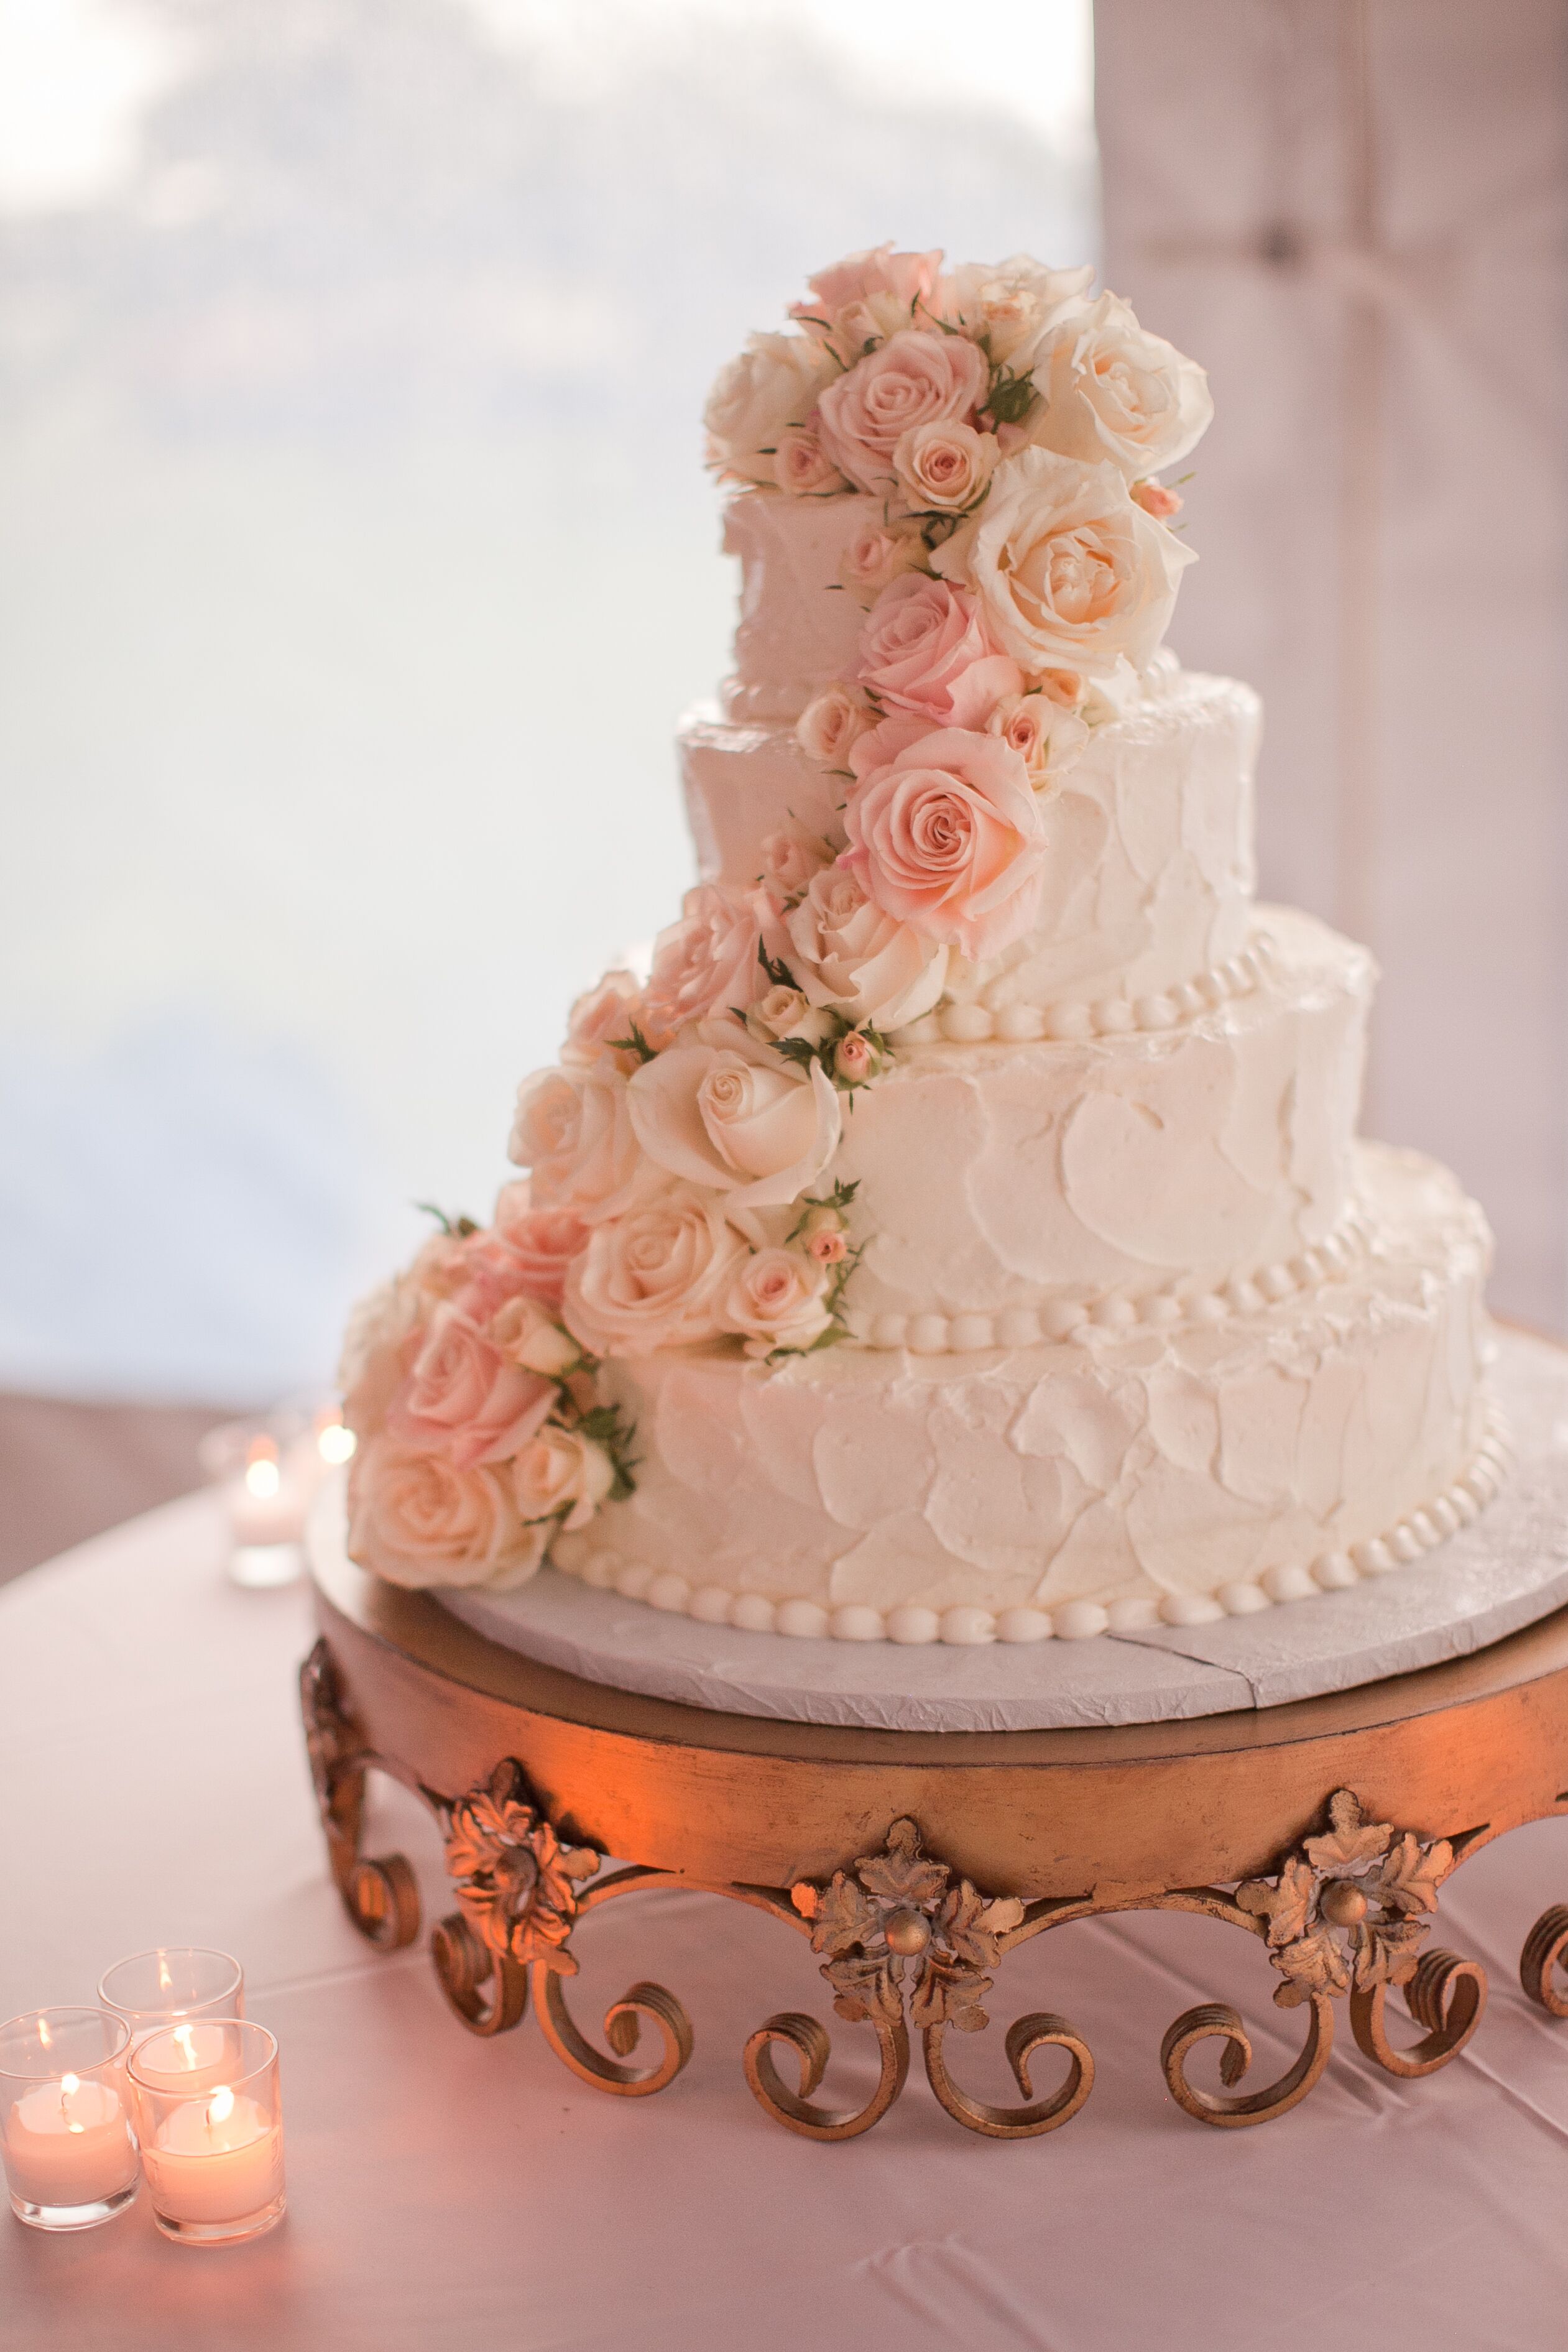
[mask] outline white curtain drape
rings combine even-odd
[[[1563,696],[1568,509],[1563,260],[1568,240],[1568,4],[1553,0],[1096,0],[1097,104],[1104,183],[1106,280],[1209,369],[1218,413],[1187,490],[1189,535],[1204,559],[1184,583],[1174,642],[1185,661],[1252,679],[1268,702],[1258,825],[1263,892],[1304,904],[1373,947],[1383,970],[1368,1079],[1365,1129],[1447,1160],[1488,1206],[1500,1237],[1495,1303],[1543,1325],[1568,1323],[1568,800]]]

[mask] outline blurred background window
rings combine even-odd
[[[554,1053],[570,998],[623,949],[673,916],[691,871],[671,755],[674,722],[723,672],[734,600],[698,422],[710,376],[828,258],[889,236],[972,256],[1094,257],[1097,240],[1088,0],[1007,0],[973,26],[936,0],[0,0],[0,762],[7,813],[0,882],[0,1388],[64,1396],[244,1402],[330,1377],[345,1306],[415,1240],[419,1199],[484,1214],[501,1177],[512,1087]]]

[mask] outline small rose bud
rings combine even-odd
[[[1152,479],[1136,482],[1131,490],[1132,499],[1157,520],[1164,521],[1182,510],[1184,501],[1177,491]]]
[[[801,1220],[800,1232],[808,1239],[820,1234],[840,1234],[844,1229],[844,1220],[841,1213],[829,1202],[818,1202],[809,1205]]]
[[[1064,708],[1076,709],[1086,698],[1087,681],[1081,673],[1059,668],[1047,668],[1040,674],[1039,689],[1050,699]]]
[[[862,1032],[855,1029],[842,1037],[836,1047],[834,1060],[836,1076],[847,1085],[852,1087],[865,1082],[874,1072],[877,1057],[870,1042]]]
[[[823,1265],[841,1264],[847,1255],[847,1244],[844,1233],[836,1229],[822,1229],[810,1234],[806,1240],[807,1254],[816,1263]]]

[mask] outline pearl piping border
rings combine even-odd
[[[1509,1472],[1512,1451],[1505,1421],[1495,1407],[1486,1416],[1486,1434],[1468,1469],[1433,1501],[1400,1521],[1384,1536],[1318,1556],[1310,1565],[1281,1565],[1267,1570],[1258,1581],[1229,1581],[1214,1592],[1138,1596],[1102,1604],[1082,1599],[1049,1608],[1016,1607],[999,1612],[963,1605],[941,1612],[909,1603],[887,1612],[862,1603],[831,1609],[804,1597],[775,1602],[755,1593],[736,1594],[715,1585],[693,1586],[676,1571],[659,1571],[579,1538],[580,1565],[555,1558],[553,1564],[590,1586],[704,1622],[799,1638],[962,1646],[1084,1639],[1110,1633],[1136,1633],[1164,1625],[1189,1629],[1343,1589],[1413,1563],[1473,1521],[1495,1496]]]
[[[1237,956],[1165,991],[1131,999],[1122,996],[1044,1007],[1016,1002],[996,1004],[983,998],[947,1003],[892,1034],[890,1041],[896,1051],[936,1044],[1084,1042],[1091,1037],[1169,1031],[1250,992],[1278,976],[1280,966],[1274,942],[1268,933],[1259,933]],[[992,982],[993,994],[1005,983]]]
[[[905,1349],[916,1354],[968,1353],[996,1348],[1024,1348],[1070,1340],[1088,1345],[1100,1329],[1124,1334],[1140,1326],[1169,1331],[1179,1326],[1220,1323],[1233,1315],[1251,1314],[1339,1280],[1364,1258],[1371,1240],[1371,1226],[1358,1213],[1349,1214],[1335,1234],[1289,1260],[1271,1264],[1214,1291],[1182,1296],[1164,1290],[1137,1299],[1112,1293],[1089,1304],[1053,1297],[1037,1306],[947,1316],[939,1312],[862,1314],[850,1309],[847,1320],[852,1339],[876,1351]]]

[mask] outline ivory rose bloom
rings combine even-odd
[[[964,264],[946,274],[938,291],[941,317],[973,337],[984,336],[993,360],[1020,373],[1030,362],[1045,331],[1064,307],[1085,293],[1094,276],[1091,266],[1050,270],[1026,256],[1016,256],[995,265]]]
[[[728,1009],[745,1010],[766,983],[758,955],[763,911],[752,892],[741,892],[718,885],[702,885],[686,893],[682,919],[658,934],[645,1003],[647,1040],[658,1051],[669,1045],[685,1026]]]
[[[987,635],[975,595],[943,580],[911,576],[893,582],[878,602],[858,637],[857,673],[859,683],[880,701],[924,718],[931,727],[982,728],[999,698],[1020,692],[1025,680],[1016,661],[998,651]]]
[[[1088,740],[1089,729],[1075,709],[1065,707],[1047,693],[1037,691],[1000,702],[988,723],[988,731],[995,733],[1023,758],[1033,786],[1038,791],[1073,763]]]
[[[977,961],[994,955],[1029,929],[1038,912],[1045,856],[1042,816],[1021,757],[994,736],[946,729],[927,736],[864,780],[849,800],[847,820],[850,845],[841,863],[858,877],[869,898],[887,913]]]
[[[772,486],[774,482],[774,455],[781,436],[791,425],[804,425],[815,407],[820,389],[838,372],[834,362],[814,340],[802,335],[763,333],[751,336],[743,352],[720,371],[703,413],[710,463],[731,477]]]
[[[1043,404],[1027,420],[1032,440],[1089,465],[1109,458],[1130,481],[1168,467],[1190,453],[1212,420],[1213,405],[1205,372],[1165,341],[1142,330],[1129,305],[1107,292],[1092,303],[1075,306],[1050,330],[1037,356],[1033,377]]]
[[[774,901],[784,904],[802,895],[813,875],[832,863],[837,853],[829,843],[792,819],[783,827],[765,837],[762,845],[763,868],[761,882]],[[840,689],[853,702],[847,689]]]
[[[847,489],[848,484],[824,450],[814,426],[791,425],[781,433],[773,459],[773,478],[779,489],[795,496],[825,496]]]
[[[543,1555],[549,1530],[522,1526],[506,1472],[490,1467],[461,1468],[441,1454],[408,1449],[385,1437],[374,1437],[355,1454],[350,1475],[348,1549],[352,1557],[389,1580],[405,1587],[483,1585],[497,1591],[522,1583],[535,1571]]]
[[[841,472],[864,490],[886,489],[893,481],[893,453],[910,427],[933,420],[968,419],[985,398],[990,374],[984,354],[964,338],[907,329],[897,333],[822,391],[818,404],[818,433],[823,446]]]
[[[618,1039],[627,1039],[633,1024],[641,1024],[642,990],[634,974],[625,970],[614,970],[575,1001],[569,1014],[567,1040],[561,1049],[561,1060],[567,1067],[588,1068]],[[622,1066],[628,1069],[636,1066],[636,1054],[624,1054]]]
[[[868,521],[858,529],[847,542],[840,560],[839,579],[841,587],[865,606],[870,605],[891,581],[906,572],[929,570],[929,554],[917,525],[902,526]]]
[[[934,420],[912,427],[901,436],[893,454],[894,473],[910,507],[920,511],[959,512],[972,506],[984,494],[1000,453],[995,437],[956,420]]]
[[[649,1160],[679,1180],[725,1193],[730,1211],[784,1205],[795,1200],[827,1164],[840,1139],[838,1095],[818,1064],[805,1071],[754,1041],[735,1023],[708,1024],[702,1042],[672,1048],[641,1068],[631,1086],[631,1110],[637,1139]],[[715,1032],[723,1034],[724,1044],[710,1042]]]
[[[487,1336],[501,1355],[520,1368],[558,1381],[579,1362],[580,1353],[576,1344],[537,1301],[520,1292],[505,1301],[489,1320]]]
[[[991,636],[1032,676],[1048,668],[1075,670],[1091,678],[1111,673],[1123,656],[1137,669],[1146,668],[1170,620],[1180,576],[1193,553],[1132,501],[1122,476],[1111,464],[1085,465],[1042,447],[1030,447],[998,467],[986,502],[932,558],[939,573],[974,589]]]
[[[726,1220],[715,1193],[676,1184],[643,1206],[596,1227],[587,1249],[570,1270],[564,1312],[569,1329],[595,1356],[637,1355],[712,1338],[721,1331],[720,1306],[748,1246]]]
[[[586,1245],[589,1226],[571,1210],[532,1206],[526,1179],[502,1186],[498,1195],[493,1214],[494,1234],[517,1263],[520,1290],[546,1307],[560,1307],[567,1265]]]
[[[529,1077],[520,1089],[509,1149],[513,1162],[532,1171],[531,1193],[540,1205],[573,1211],[584,1223],[618,1213],[647,1187],[626,1103],[626,1077],[606,1055],[587,1071],[547,1070]]]
[[[764,1355],[775,1349],[801,1350],[809,1348],[827,1328],[831,1318],[825,1299],[829,1278],[827,1268],[803,1251],[780,1245],[757,1251],[741,1266],[726,1294],[722,1308],[725,1328],[746,1338],[749,1354]]]
[[[588,1523],[615,1482],[615,1466],[605,1450],[575,1432],[551,1425],[539,1432],[510,1465],[512,1490],[519,1515],[525,1525],[557,1520],[565,1532],[574,1532]]]
[[[852,1024],[867,1023],[880,1030],[897,1029],[921,1017],[939,1003],[946,980],[950,950],[873,905],[857,874],[837,866],[815,877],[803,901],[785,920],[795,970],[805,990],[817,1003],[833,1007]]]
[[[849,749],[858,737],[876,724],[876,715],[865,699],[847,685],[836,682],[814,698],[805,708],[795,726],[796,741],[808,758],[828,769],[841,769],[847,766]]]
[[[479,1328],[450,1304],[437,1308],[412,1360],[407,1379],[387,1412],[384,1427],[402,1444],[413,1450],[440,1451],[461,1469],[508,1458],[540,1429],[556,1400],[555,1381],[510,1361]]]
[[[747,1013],[746,1024],[749,1034],[765,1045],[789,1037],[800,1037],[816,1045],[831,1034],[833,1025],[827,1015],[799,989],[781,984],[769,990]]]

